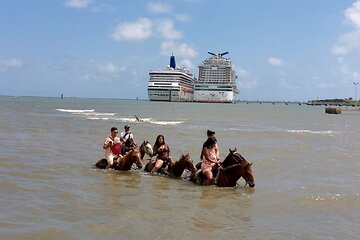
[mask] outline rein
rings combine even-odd
[[[226,170],[236,167],[243,165],[240,163],[236,163],[234,164],[229,166],[225,168],[223,168],[220,164],[219,171],[217,173],[216,177],[214,179],[215,184],[217,184],[217,180],[218,180],[220,174],[220,170],[226,171]],[[245,183],[244,187],[246,187],[248,184],[248,182],[245,178]],[[238,185],[237,182],[236,185]]]
[[[224,171],[225,171],[232,168],[243,165],[241,163],[237,163],[232,165],[231,165],[225,168],[224,169],[221,165],[219,168],[220,171],[220,169]]]

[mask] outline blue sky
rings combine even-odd
[[[78,97],[117,98],[128,99],[147,99],[148,70],[165,68],[169,63],[169,56],[173,53],[176,57],[177,65],[188,67],[194,75],[198,74],[198,65],[209,56],[207,52],[223,52],[227,51],[238,76],[237,84],[240,89],[239,100],[296,100],[305,101],[318,98],[355,98],[356,89],[355,83],[360,81],[360,0],[223,0],[124,1],[96,0],[53,0],[49,1],[37,0],[26,1],[20,0],[0,0],[0,95],[31,96],[59,96],[62,92],[65,96]]]

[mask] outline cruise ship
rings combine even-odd
[[[236,101],[236,96],[239,92],[235,81],[237,77],[232,67],[231,61],[223,56],[229,53],[228,52],[220,53],[216,54],[211,52],[207,52],[212,56],[203,61],[203,63],[198,66],[199,70],[198,80],[195,82],[194,89],[194,96],[193,101],[196,102],[223,103],[231,103]]]
[[[194,91],[194,85],[195,77],[186,69],[181,69],[176,67],[175,57],[172,55],[170,58],[170,65],[164,70],[151,70],[149,73],[148,93],[148,97],[150,101],[158,101],[181,102],[189,102],[193,101]]]

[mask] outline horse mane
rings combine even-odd
[[[236,147],[234,150],[229,149],[229,153],[227,157],[226,157],[222,163],[222,166],[225,168],[231,165],[236,164],[241,164],[239,165],[244,166],[248,164],[249,164],[241,154],[237,152],[237,151]]]

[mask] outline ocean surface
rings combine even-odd
[[[324,107],[290,104],[245,104],[162,103],[136,100],[58,98],[24,97],[0,97],[0,239],[191,239],[358,239],[360,232],[360,112],[344,112],[338,115],[325,114]],[[236,148],[253,166],[256,185],[254,189],[244,187],[244,180],[240,179],[236,188],[207,187],[195,185],[184,178],[173,178],[149,175],[140,170],[124,172],[95,169],[93,165],[103,154],[102,143],[113,125],[122,130],[124,124],[129,124],[137,142],[148,140],[153,144],[158,134],[163,134],[171,149],[173,160],[179,159],[182,153],[189,153],[195,163],[199,162],[200,151],[208,129],[215,131],[222,158],[228,154],[229,148]],[[143,122],[135,122],[134,114],[141,118]]]

